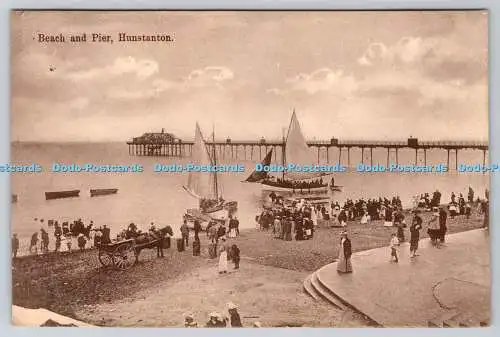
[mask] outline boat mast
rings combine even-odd
[[[213,163],[215,167],[217,165],[215,139],[215,128],[213,124],[212,142],[213,144]],[[218,190],[217,171],[218,170],[214,170],[214,185],[215,197],[217,201],[219,199]]]
[[[282,161],[282,165],[285,166],[286,160],[286,145],[292,122],[295,115],[295,108],[293,108],[293,112],[289,125],[286,138],[283,135],[283,148]],[[285,179],[285,169],[284,171],[283,169],[282,176],[283,182]]]

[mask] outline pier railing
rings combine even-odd
[[[416,138],[410,138],[405,141],[384,141],[362,140],[340,140],[333,138],[327,141],[319,140],[312,140],[307,142],[309,146],[316,149],[318,163],[320,163],[320,151],[326,152],[326,162],[330,163],[329,148],[339,148],[338,162],[340,165],[343,152],[347,152],[347,165],[350,166],[350,151],[357,148],[361,150],[362,163],[373,165],[373,149],[382,148],[387,150],[387,165],[389,165],[391,152],[395,152],[395,164],[399,163],[398,153],[400,149],[415,149],[415,164],[418,164],[418,153],[423,151],[423,164],[427,165],[427,150],[436,149],[442,149],[447,151],[447,164],[450,168],[450,152],[454,153],[454,159],[455,168],[458,168],[458,150],[475,150],[483,152],[483,166],[486,162],[486,154],[488,147],[488,141],[465,141],[453,140],[431,141],[421,141]],[[213,142],[205,142],[212,150],[214,146],[223,159],[228,156],[233,159],[247,159],[247,152],[250,152],[250,160],[262,160],[262,150],[264,150],[264,155],[273,148],[275,162],[279,152],[282,157],[284,148],[284,140],[269,140],[261,139],[257,141],[247,140],[235,140],[227,139]],[[145,156],[156,156],[177,157],[190,156],[192,152],[193,141],[176,140],[171,142],[155,141],[148,141],[137,138],[127,143],[130,155]],[[364,163],[365,151],[370,151],[370,163]],[[258,157],[254,158],[255,149],[258,149]]]

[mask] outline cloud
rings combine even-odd
[[[209,66],[204,68],[191,71],[188,76],[184,78],[184,87],[200,87],[213,86],[222,87],[222,82],[234,79],[234,74],[232,70],[226,67],[220,66]]]
[[[346,97],[357,90],[357,83],[355,78],[350,75],[345,75],[342,70],[334,70],[325,67],[316,70],[310,73],[300,73],[295,76],[285,80],[285,89],[272,88],[267,90],[268,93],[279,95],[284,95],[296,91],[300,91],[305,92],[311,95],[322,92],[326,92],[334,95]]]
[[[147,59],[140,59],[138,60],[130,56],[128,57],[118,57],[113,64],[101,68],[97,68],[82,70],[73,70],[69,69],[65,71],[62,69],[57,72],[53,72],[55,76],[57,76],[74,81],[78,81],[93,80],[101,78],[108,79],[111,77],[115,77],[127,74],[134,74],[138,79],[143,80],[159,72],[159,66],[156,61]]]
[[[197,88],[217,88],[221,89],[224,88],[222,83],[234,79],[234,74],[228,67],[211,66],[191,71],[188,75],[177,81],[161,78],[153,78],[150,82],[144,81],[137,83],[121,83],[108,89],[107,96],[110,98],[122,100],[135,100],[157,98],[164,92],[172,90],[186,93]]]

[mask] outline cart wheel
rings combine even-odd
[[[109,267],[113,265],[113,258],[111,254],[111,253],[104,251],[99,250],[98,255],[98,259],[102,266],[107,267]]]
[[[128,244],[126,245],[118,246],[113,254],[113,264],[116,269],[125,270],[130,268],[137,262],[138,256],[137,256],[134,244]]]

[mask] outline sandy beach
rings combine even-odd
[[[97,261],[97,250],[17,258],[13,263],[13,304],[31,308],[42,307],[70,317],[100,326],[182,326],[185,312],[192,312],[201,326],[206,322],[208,313],[215,311],[227,314],[226,303],[231,301],[238,304],[244,325],[249,326],[257,320],[265,326],[342,326],[349,325],[366,326],[370,323],[358,313],[340,310],[322,301],[315,301],[303,292],[302,283],[309,273],[336,260],[338,235],[341,229],[320,227],[312,240],[287,242],[275,239],[272,233],[253,229],[244,230],[239,237],[229,240],[229,244],[237,244],[241,251],[242,260],[240,270],[232,270],[226,275],[218,275],[217,270],[217,259],[208,259],[206,235],[201,233],[202,247],[202,256],[193,257],[191,246],[184,252],[178,252],[174,246],[165,251],[165,258],[157,259],[155,250],[144,250],[139,257],[139,263],[127,271],[103,269]],[[389,238],[394,229],[383,225],[379,220],[366,225],[351,221],[347,227],[355,252],[388,245]],[[474,214],[467,220],[463,216],[448,220],[448,233],[460,232],[482,227],[482,217]],[[423,213],[424,225],[431,214]],[[421,237],[428,237],[424,230]]]

